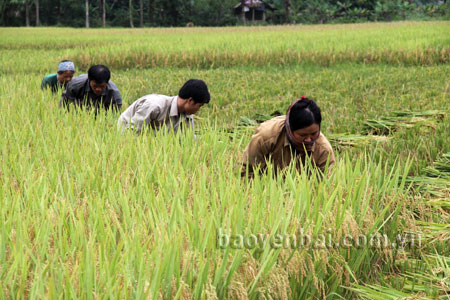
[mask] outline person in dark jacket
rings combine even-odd
[[[111,75],[109,69],[103,65],[93,65],[88,71],[88,75],[84,74],[74,78],[70,81],[62,95],[60,104],[68,109],[71,104],[79,108],[94,109],[97,113],[99,109],[103,109],[107,110],[111,108],[116,111],[120,111],[122,104],[122,97],[120,92],[116,85],[110,80]]]

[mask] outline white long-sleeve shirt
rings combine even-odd
[[[178,96],[168,96],[155,94],[151,94],[142,97],[137,100],[124,111],[119,118],[118,123],[118,128],[123,131],[130,128],[139,133],[140,133],[144,126],[148,126],[152,128],[155,135],[156,135],[156,131],[161,129],[161,127],[166,127],[168,131],[172,130],[176,133],[180,128],[180,124],[185,123],[181,126],[187,126],[193,130],[194,126],[193,115],[179,114],[178,110],[177,101]]]

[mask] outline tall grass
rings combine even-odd
[[[282,176],[262,175],[250,180],[240,178],[240,155],[251,137],[252,130],[235,130],[241,116],[250,118],[257,113],[269,114],[276,110],[284,111],[291,101],[304,94],[317,100],[324,114],[323,131],[328,136],[342,137],[362,133],[365,120],[380,118],[398,110],[449,110],[448,66],[440,62],[430,66],[401,66],[394,60],[372,65],[331,63],[327,68],[313,57],[317,54],[332,56],[332,48],[348,53],[371,49],[371,39],[378,40],[375,49],[385,56],[396,51],[423,52],[448,50],[447,38],[440,29],[447,23],[401,23],[349,26],[314,26],[223,29],[224,38],[216,36],[219,29],[105,30],[82,31],[78,36],[68,29],[2,29],[0,92],[0,193],[0,297],[7,299],[49,298],[204,299],[323,299],[328,298],[383,299],[403,297],[448,298],[448,230],[449,214],[447,180],[436,191],[419,189],[410,175],[424,176],[433,168],[442,168],[446,152],[450,152],[448,140],[449,119],[445,117],[432,128],[418,125],[397,130],[382,142],[345,145],[337,149],[337,162],[329,177],[307,176],[308,166],[300,174],[291,166]],[[58,97],[39,90],[40,79],[64,56],[88,63],[106,62],[112,65],[112,79],[121,90],[126,106],[142,95],[155,92],[174,96],[183,82],[190,77],[203,78],[210,87],[212,100],[197,116],[196,141],[190,132],[176,136],[159,132],[158,136],[122,134],[116,130],[117,115],[109,113],[96,116],[85,112],[65,112],[58,107]],[[320,241],[322,235],[331,238],[315,248],[301,247],[220,247],[218,240],[220,232],[232,235],[290,235],[303,232]],[[422,233],[422,245],[409,249],[390,244],[386,247],[344,247],[341,238],[347,235],[385,235],[393,242],[399,234]],[[185,50],[179,46],[189,39],[186,57],[201,57],[210,46],[224,43],[217,51],[234,55],[219,68],[191,69],[174,59]],[[295,47],[301,43],[299,36],[311,42],[310,63],[291,66],[277,62],[267,67],[284,45]],[[136,69],[146,46],[154,50],[170,42],[166,64],[169,68]],[[255,52],[265,39],[279,39],[261,53],[261,67],[249,67],[241,57],[242,41],[249,37],[255,42],[242,52]],[[119,45],[117,34],[128,33],[122,41],[138,45]]]
[[[257,66],[285,66],[311,64],[326,66],[345,63],[409,65],[435,65],[446,64],[450,61],[448,30],[449,22],[401,22],[386,24],[367,24],[336,26],[281,26],[254,28],[240,27],[229,29],[218,28],[172,29],[106,29],[85,30],[64,28],[56,29],[0,29],[0,48],[3,54],[0,60],[3,72],[32,71],[53,70],[55,63],[50,62],[52,56],[54,60],[73,59],[79,68],[86,70],[89,66],[100,61],[117,70],[141,68],[162,67],[214,68],[246,65]],[[13,59],[19,55],[21,60]]]
[[[394,236],[400,228],[398,216],[404,200],[401,179],[407,172],[407,167],[396,166],[391,170],[366,158],[352,163],[345,156],[333,176],[320,182],[290,170],[283,178],[261,177],[250,183],[239,177],[238,157],[243,145],[238,136],[234,144],[227,143],[228,135],[213,129],[203,133],[198,143],[188,135],[180,138],[169,135],[136,139],[133,135],[122,136],[109,126],[113,117],[95,120],[91,116],[61,113],[58,109],[42,117],[40,126],[33,126],[31,121],[20,122],[11,108],[12,118],[6,121],[6,128],[23,127],[27,134],[8,131],[2,143],[2,194],[5,198],[1,212],[4,222],[1,252],[7,268],[2,269],[4,296],[18,295],[24,297],[72,295],[79,298],[89,298],[107,294],[133,298],[146,296],[171,298],[178,294],[199,297],[214,287],[219,297],[227,297],[239,293],[254,299],[265,293],[279,298],[284,292],[294,296],[311,295],[322,296],[331,292],[345,294],[342,285],[366,280],[376,275],[371,265],[379,260],[392,261],[391,251],[374,249],[341,249],[292,251],[288,249],[254,251],[217,249],[216,236],[218,227],[229,233],[293,234],[302,228],[314,236],[331,228],[334,237],[348,233],[386,233]],[[36,116],[33,122],[39,123],[39,109],[46,106],[42,101],[36,109],[24,108],[21,112]]]

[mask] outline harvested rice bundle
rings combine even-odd
[[[416,176],[414,177],[410,176],[407,178],[407,182],[411,183],[417,191],[423,192],[440,198],[444,198],[450,196],[450,153],[444,153],[433,165],[424,169],[422,176]],[[447,204],[447,201],[444,201],[444,204]]]
[[[393,112],[391,116],[383,117],[379,119],[371,119],[367,120],[364,124],[363,131],[365,134],[388,135],[400,128],[411,128],[415,126],[419,125],[435,129],[438,122],[442,121],[446,116],[446,112],[435,110],[431,110],[427,111],[415,112],[401,111],[397,111]]]
[[[450,179],[450,153],[444,153],[442,157],[435,162],[434,163],[432,167],[428,167],[424,169],[424,172],[426,176],[432,177],[436,177],[446,179]]]
[[[351,147],[366,146],[374,142],[387,142],[391,138],[384,136],[371,135],[367,135],[351,134],[344,133],[340,134],[334,134],[326,135],[331,144],[334,148],[339,149],[343,147]]]

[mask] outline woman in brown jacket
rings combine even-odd
[[[261,124],[256,130],[249,144],[244,151],[242,163],[243,162],[242,175],[252,177],[255,170],[265,171],[268,163],[272,163],[276,171],[286,168],[294,159],[298,171],[308,158],[313,165],[319,168],[322,172],[325,171],[326,165],[330,166],[334,164],[335,160],[333,150],[328,140],[320,131],[322,118],[320,109],[314,101],[305,97],[301,97],[292,104],[287,111],[286,115],[282,116],[276,117]]]

